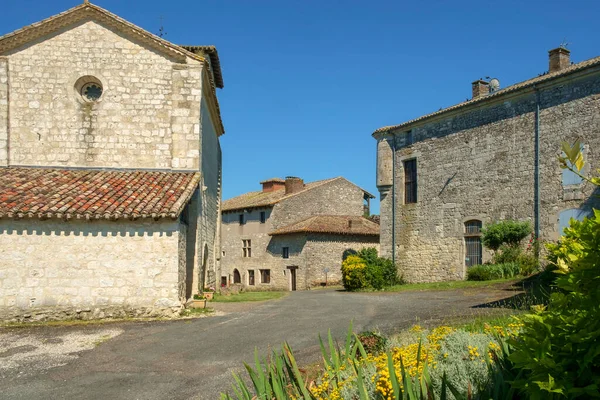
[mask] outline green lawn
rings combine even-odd
[[[414,291],[425,290],[449,290],[467,288],[491,287],[499,284],[514,283],[521,281],[524,278],[511,278],[509,279],[504,279],[485,281],[451,281],[443,282],[421,283],[397,285],[385,288],[382,290],[389,292]]]
[[[238,294],[228,295],[230,296],[215,294],[212,302],[221,302],[225,303],[232,302],[241,302],[262,301],[276,299],[286,296],[288,292],[278,291],[264,291],[262,292],[259,291],[255,292],[243,292]]]

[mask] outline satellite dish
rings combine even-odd
[[[491,93],[495,92],[500,89],[500,82],[498,79],[494,78],[492,78],[489,82],[490,91]]]

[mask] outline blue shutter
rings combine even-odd
[[[564,235],[564,229],[569,226],[569,223],[572,218],[581,222],[586,216],[590,215],[590,211],[578,209],[566,209],[559,214],[559,231],[560,235]]]
[[[563,169],[562,176],[562,184],[563,186],[572,185],[577,185],[582,183],[583,179],[576,174],[571,171],[567,169]],[[584,145],[582,144],[581,143],[580,147],[582,154],[584,150]],[[563,157],[566,154],[562,153]]]

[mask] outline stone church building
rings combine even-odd
[[[288,177],[284,179],[274,178],[261,182],[262,190],[241,195],[223,202],[222,223],[221,286],[238,285],[246,290],[302,290],[321,285],[341,282],[341,263],[345,252],[370,247],[378,248],[379,238],[379,225],[362,216],[369,213],[369,202],[374,196],[342,177],[307,183],[296,177]]]
[[[558,163],[562,140],[571,143],[580,138],[587,166],[585,174],[600,168],[600,57],[577,63],[571,63],[569,49],[557,48],[549,52],[549,69],[547,73],[505,88],[499,87],[498,80],[478,80],[472,83],[472,99],[398,125],[382,127],[372,134],[377,141],[377,184],[381,197],[381,250],[384,255],[393,259],[404,278],[412,282],[465,279],[467,267],[490,260],[490,255],[481,247],[480,230],[488,223],[506,219],[531,220],[535,235],[544,241],[556,241],[571,217],[581,219],[599,204],[594,187],[569,171],[562,170]]]
[[[125,315],[168,315],[179,312],[183,304],[205,284],[214,284],[218,263],[221,180],[221,154],[219,138],[224,132],[215,89],[224,87],[218,55],[214,46],[178,46],[156,36],[87,1],[67,11],[0,37],[0,319],[82,318]]]

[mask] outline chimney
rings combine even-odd
[[[566,68],[570,65],[570,51],[563,47],[559,47],[549,51],[549,73],[557,72]]]
[[[262,192],[271,192],[285,188],[285,180],[278,178],[274,178],[263,181],[259,183],[262,184]]]
[[[285,180],[285,194],[291,194],[303,190],[304,186],[304,181],[300,178],[291,176],[287,176]]]
[[[473,82],[472,85],[472,98],[475,99],[482,97],[483,97],[489,94],[489,83],[481,79],[478,80]]]

